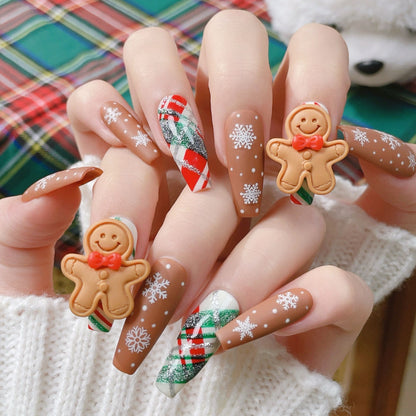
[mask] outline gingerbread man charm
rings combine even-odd
[[[316,194],[327,194],[335,187],[335,179],[332,169],[332,165],[346,157],[348,153],[348,144],[342,140],[327,141],[331,128],[331,123],[329,115],[324,107],[318,103],[306,103],[294,109],[286,119],[285,128],[288,139],[278,138],[271,139],[267,144],[266,151],[269,157],[282,165],[276,181],[279,189],[286,193],[293,194],[299,190],[305,179],[310,191]]]
[[[95,224],[88,229],[84,238],[84,245],[85,255],[75,254],[67,254],[62,260],[61,266],[63,274],[75,283],[75,288],[70,297],[69,304],[71,311],[76,315],[84,317],[90,315],[96,308],[100,300],[106,316],[113,319],[122,319],[131,314],[134,306],[134,301],[130,288],[134,285],[144,280],[150,272],[150,266],[148,262],[142,259],[128,260],[134,248],[133,238],[127,226],[120,221],[112,219],[105,219]]]

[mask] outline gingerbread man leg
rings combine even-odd
[[[301,166],[295,166],[297,165],[289,167],[289,166],[282,167],[277,180],[278,185],[281,190],[288,193],[292,193],[299,189],[303,180],[302,172],[303,170]]]

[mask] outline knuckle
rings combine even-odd
[[[159,27],[148,27],[136,31],[129,35],[124,44],[123,51],[123,56],[126,57],[130,56],[131,53],[135,54],[145,47],[149,45],[161,44],[166,43],[172,43],[173,39],[167,30]]]

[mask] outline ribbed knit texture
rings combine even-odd
[[[213,357],[205,368],[173,399],[168,399],[154,387],[153,382],[180,329],[178,324],[169,326],[135,374],[131,376],[122,373],[112,366],[112,358],[123,322],[117,321],[108,335],[88,330],[85,320],[73,316],[65,299],[30,296],[19,298],[0,296],[0,363],[2,374],[0,381],[0,415],[16,416],[85,416],[104,415],[165,416],[176,415],[219,416],[323,416],[341,404],[342,392],[337,383],[309,370],[289,354],[269,336]],[[350,204],[365,188],[354,187],[347,181],[338,178],[336,189],[327,197],[316,197],[314,203],[322,212],[327,223],[327,235],[313,266],[332,264],[354,272],[363,278],[374,291],[376,301],[380,300],[403,282],[410,274],[416,263],[416,237],[406,231],[374,221],[360,209]],[[263,205],[264,212],[280,195],[273,181],[267,180],[264,187],[266,198]],[[83,190],[82,221],[88,223],[91,184]]]

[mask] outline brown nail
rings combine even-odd
[[[22,201],[27,202],[39,197],[70,185],[76,185],[80,186],[96,178],[102,174],[102,170],[95,167],[79,167],[81,168],[76,168],[60,171],[47,176],[39,180],[30,186],[22,195]]]
[[[267,299],[239,316],[228,324],[217,331],[216,335],[220,342],[223,349],[229,349],[272,333],[295,322],[307,314],[312,307],[313,301],[311,294],[305,289],[296,288],[273,296]]]
[[[169,258],[161,258],[152,265],[151,272],[135,299],[135,307],[133,312],[126,320],[122,330],[113,360],[113,364],[121,371],[128,374],[133,374],[147,355],[169,322],[186,289],[186,271],[181,265]]]
[[[150,164],[161,154],[152,140],[140,124],[138,120],[120,104],[116,102],[105,102],[101,109],[101,115],[103,120],[106,125],[123,144],[135,154],[148,164]]]
[[[263,124],[260,116],[255,112],[247,110],[233,112],[228,118],[225,125],[226,148],[228,168],[236,211],[240,217],[254,217],[259,213],[262,196],[264,168]]]
[[[415,174],[416,162],[416,155],[406,143],[395,137],[386,133],[371,129],[354,126],[341,125],[337,127],[342,131],[344,138],[348,143],[350,148],[350,154],[354,155],[358,157],[380,167],[384,170],[396,176],[403,177],[409,177]]]

